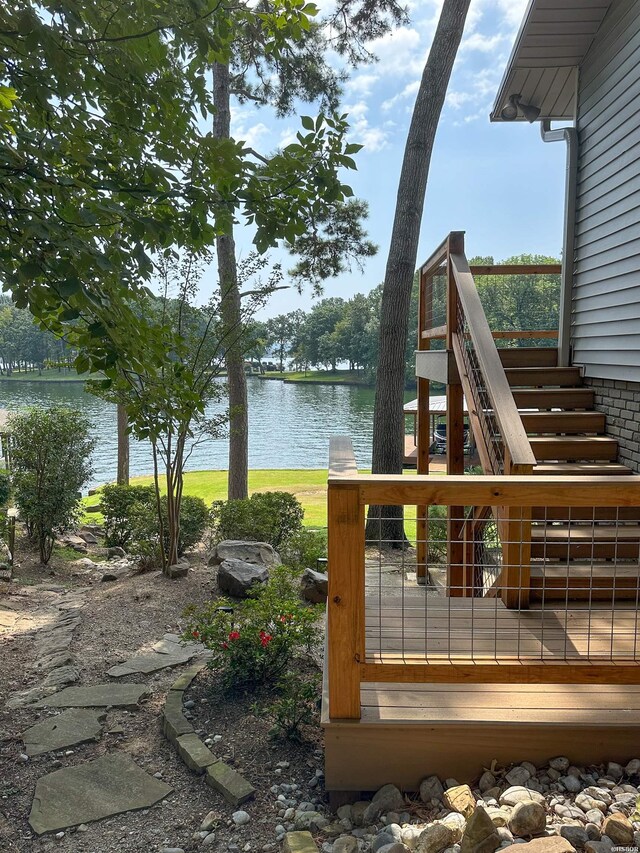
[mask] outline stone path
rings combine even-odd
[[[148,674],[167,668],[177,666],[188,662],[198,656],[207,658],[209,654],[202,644],[191,642],[184,643],[178,635],[167,633],[162,639],[153,645],[151,651],[139,653],[121,664],[115,666],[107,671],[107,675],[117,678],[133,674],[143,673]]]
[[[68,687],[55,695],[41,699],[33,705],[37,708],[47,707],[54,708],[72,708],[121,707],[129,709],[136,709],[141,699],[151,694],[147,685],[130,683],[122,684],[105,683],[91,686]]]
[[[26,753],[30,758],[52,751],[62,749],[93,740],[98,740],[102,732],[102,725],[107,715],[102,711],[96,711],[81,709],[69,709],[29,728],[22,736],[25,746]]]
[[[56,593],[52,603],[27,614],[21,614],[12,620],[6,615],[14,612],[5,605],[0,611],[0,626],[5,625],[7,634],[26,633],[35,632],[35,646],[36,660],[32,670],[44,677],[39,685],[30,688],[11,695],[5,704],[7,708],[14,709],[30,705],[78,681],[80,677],[80,669],[69,649],[73,638],[73,633],[82,621],[81,612],[85,602],[84,589],[71,593]]]
[[[38,780],[29,820],[31,827],[38,834],[60,830],[71,826],[98,820],[127,811],[149,808],[171,793],[173,788],[143,771],[129,756],[119,755],[106,755],[85,764],[54,771]]]

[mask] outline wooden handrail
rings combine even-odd
[[[440,246],[435,250],[427,261],[421,265],[420,269],[421,275],[427,275],[431,274],[433,270],[438,268],[445,262],[447,261],[449,248],[449,242],[450,236],[447,236]]]
[[[491,333],[494,339],[557,339],[558,335],[558,330],[543,329],[538,330],[506,330],[492,331]],[[435,327],[435,328],[422,331],[421,336],[423,340],[442,340],[446,339],[446,326]]]
[[[523,467],[531,469],[536,463],[536,459],[525,431],[503,367],[465,256],[451,253],[450,260],[457,291],[467,320],[469,332],[486,385],[487,390],[510,464],[512,470],[523,471]]]

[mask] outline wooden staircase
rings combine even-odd
[[[640,596],[640,507],[600,508],[556,507],[533,507],[531,537],[531,601],[562,600],[638,600]],[[556,348],[512,348],[498,350],[517,407],[537,463],[532,472],[540,475],[631,476],[635,472],[618,462],[618,442],[605,434],[605,416],[594,409],[594,391],[583,386],[580,368],[574,367],[558,367]]]

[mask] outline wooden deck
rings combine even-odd
[[[541,763],[560,753],[581,764],[608,760],[629,761],[640,738],[640,685],[363,683],[361,689],[362,719],[349,722],[328,719],[328,686],[325,678],[322,724],[325,730],[326,784],[329,791],[369,791],[391,781],[405,790],[416,790],[422,778],[433,773],[462,782],[474,780],[495,758],[501,765],[526,759]],[[604,659],[612,655],[634,657],[638,614],[633,604],[591,606],[591,613],[583,604],[518,612],[506,609],[499,599],[450,599],[430,589],[396,586],[380,593],[368,590],[366,613],[366,662],[413,663],[524,658],[528,656],[538,661]]]

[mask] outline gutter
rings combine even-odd
[[[566,161],[565,198],[561,294],[559,312],[558,351],[558,366],[568,366],[570,362],[571,315],[574,266],[576,218],[578,141],[577,130],[573,125],[551,130],[551,121],[546,119],[541,121],[541,137],[545,143],[565,141],[567,153]]]

